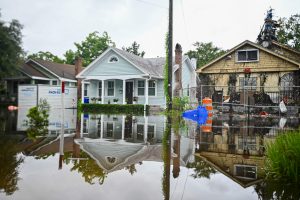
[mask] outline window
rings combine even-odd
[[[144,138],[144,125],[142,124],[137,124],[137,139],[139,140],[143,140]]]
[[[118,57],[114,56],[113,56],[109,58],[109,63],[114,63],[118,62]]]
[[[237,62],[247,62],[258,61],[258,50],[241,50],[237,51]]]
[[[256,90],[257,82],[257,77],[252,77],[248,78],[240,77],[239,80],[240,90],[246,89],[247,90]]]
[[[189,89],[190,91],[189,85],[188,83],[187,88],[187,96],[190,96],[190,92]]]
[[[156,88],[156,82],[153,80],[149,80],[148,91],[148,95],[151,96],[155,96],[156,90],[155,92]]]
[[[138,81],[138,96],[144,96],[145,94],[145,81],[141,80],[142,81]]]
[[[147,137],[149,140],[154,138],[155,128],[155,126],[153,125],[148,125],[148,133]]]
[[[108,81],[107,95],[110,96],[114,96],[114,81]]]
[[[256,166],[252,166],[240,165],[235,165],[235,175],[239,177],[250,179],[256,179],[256,172],[257,170]]]
[[[52,85],[58,85],[58,81],[56,80],[52,80]]]
[[[111,137],[109,138],[113,137],[113,123],[107,123],[107,137]]]
[[[101,97],[102,95],[102,81],[99,81],[98,90],[98,96]]]
[[[88,84],[84,84],[84,96],[88,96]]]

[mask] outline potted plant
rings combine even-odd
[[[96,99],[98,98],[94,97],[92,99],[91,97],[91,102],[94,103],[96,103]]]
[[[113,99],[114,104],[118,104],[117,103],[119,99],[115,98],[116,99]]]
[[[139,98],[135,96],[134,98],[133,96],[133,104],[137,104],[138,99]]]

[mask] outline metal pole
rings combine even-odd
[[[168,40],[168,93],[169,99],[168,106],[168,110],[171,110],[172,108],[172,52],[173,34],[173,0],[169,0],[169,23]]]
[[[60,143],[59,150],[60,154],[59,159],[59,169],[63,168],[62,167],[62,162],[64,154],[64,98],[65,82],[63,81],[61,81],[61,106],[62,104],[61,113],[61,128]]]

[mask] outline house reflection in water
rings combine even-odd
[[[140,163],[144,161],[153,161],[162,162],[162,153],[163,149],[162,144],[162,140],[165,128],[165,116],[162,115],[146,116],[104,115],[84,114],[81,117],[81,138],[75,140],[82,150],[92,157],[104,171],[108,173],[113,171],[122,169],[133,164]],[[172,135],[173,153],[174,157],[173,161],[174,167],[174,177],[179,175],[179,166],[185,166],[191,157],[193,158],[194,148],[194,143],[190,138],[194,138],[194,134],[190,134],[188,130],[184,137],[176,136]]]
[[[204,160],[214,168],[242,186],[244,187],[248,187],[263,180],[264,176],[263,165],[264,167],[264,157],[265,149],[264,145],[269,141],[275,139],[276,135],[280,134],[280,131],[286,129],[286,127],[282,126],[282,119],[265,119],[261,118],[255,119],[233,119],[231,115],[226,119],[214,119],[211,132],[203,132],[201,128],[198,129],[196,140],[196,156],[198,156]],[[295,124],[292,122],[287,122],[288,126]]]

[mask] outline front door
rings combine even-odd
[[[133,82],[126,82],[126,96],[127,104],[132,104],[133,102]]]

